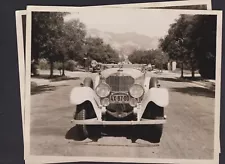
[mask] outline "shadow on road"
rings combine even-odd
[[[79,132],[77,127],[75,126],[73,127],[66,133],[65,138],[71,140],[79,141],[83,141],[84,140],[80,138],[78,134]]]
[[[125,137],[133,142],[134,142],[139,139],[146,141],[150,143],[156,143],[154,133],[146,133],[146,129],[148,131],[151,129],[147,126],[143,126],[142,128],[139,126],[128,126],[124,127],[112,126],[108,126],[104,128],[100,128],[103,129],[99,131],[101,131],[101,136],[100,134],[99,138],[106,137]],[[77,127],[75,126],[74,126],[66,133],[65,138],[69,140],[79,141],[83,141],[84,140],[79,137],[79,131]],[[94,137],[92,138],[88,138],[95,142],[99,140]]]
[[[34,78],[39,79],[43,79],[50,80],[52,82],[60,81],[67,80],[77,80],[81,79],[78,77],[72,77],[57,75],[53,75],[55,76],[51,77],[48,75],[40,75],[36,76],[31,76]]]
[[[215,92],[211,90],[205,88],[197,87],[186,87],[184,88],[171,88],[170,90],[175,92],[179,92],[184,94],[188,94],[192,96],[202,96],[211,98],[215,98]]]
[[[177,82],[183,82],[186,81],[180,78],[168,78],[170,77],[166,78],[162,77],[158,77],[158,79],[164,81]]]
[[[39,94],[45,92],[55,91],[58,87],[67,86],[69,85],[62,85],[55,87],[57,86],[45,85],[39,85],[41,86],[31,87],[31,95]]]
[[[169,77],[160,77],[157,79],[165,81],[178,82],[185,82],[200,81],[204,81],[204,79],[200,77],[194,77],[196,78],[188,77],[182,77],[184,78],[178,77],[171,78]]]

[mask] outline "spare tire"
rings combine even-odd
[[[94,87],[93,82],[92,78],[88,77],[87,77],[84,79],[83,86],[89,87],[93,89],[93,85]]]
[[[151,77],[149,84],[149,89],[152,88],[156,87],[156,88],[160,87],[160,85],[158,79],[155,77]]]

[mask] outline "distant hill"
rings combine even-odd
[[[104,32],[97,30],[99,29],[95,29],[91,28],[93,29],[88,29],[88,36],[96,37],[100,37],[101,38],[108,44],[109,44],[119,52],[119,54],[124,56],[125,58],[136,49],[153,49],[157,48],[158,44],[158,38],[154,37],[151,37],[143,35],[134,32],[120,33]]]

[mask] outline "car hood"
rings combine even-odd
[[[107,69],[101,72],[101,75],[106,78],[110,76],[111,75],[119,73],[117,74],[119,75],[126,75],[130,76],[135,79],[136,79],[144,75],[144,73],[139,70],[131,68],[109,68],[111,69]]]

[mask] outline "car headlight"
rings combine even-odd
[[[141,98],[139,97],[143,96],[144,92],[144,88],[140,85],[138,84],[134,84],[134,85],[130,87],[129,92],[130,95],[134,98]]]
[[[111,90],[108,84],[104,83],[100,83],[96,88],[95,91],[96,89],[96,93],[99,97],[103,98],[106,97],[110,94]]]

